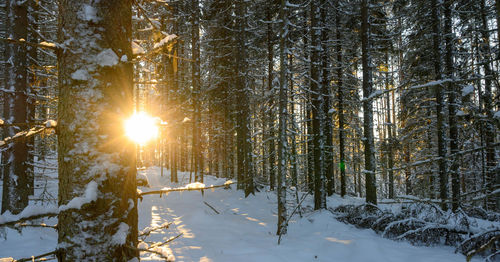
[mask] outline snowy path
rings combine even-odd
[[[453,247],[416,247],[404,242],[397,242],[382,238],[370,230],[362,230],[335,220],[330,212],[313,212],[300,219],[296,215],[290,223],[287,234],[282,240],[281,245],[277,245],[276,226],[276,197],[274,192],[261,192],[246,199],[241,191],[235,191],[234,186],[230,191],[221,188],[205,192],[203,197],[199,191],[173,192],[161,198],[157,195],[146,195],[139,205],[139,230],[160,225],[166,222],[173,222],[171,227],[151,234],[145,241],[160,242],[183,233],[181,237],[165,246],[163,251],[170,251],[176,261],[226,262],[267,262],[271,261],[298,262],[316,261],[353,262],[454,262],[465,261],[465,257],[454,253]],[[0,258],[7,257],[21,258],[53,251],[57,243],[57,234],[54,229],[40,228],[25,228],[21,234],[11,229],[0,229]],[[174,185],[169,184],[168,172],[162,178],[158,168],[151,168],[144,171],[153,187],[140,189],[145,191],[170,187],[178,187],[186,185],[190,174],[180,173],[181,183]],[[328,200],[328,206],[358,202],[358,199],[343,199],[333,197]],[[207,186],[224,184],[225,180],[208,176],[205,183]],[[162,261],[144,252],[140,258],[144,261]],[[204,201],[214,207],[221,214],[216,214]],[[305,205],[311,205],[313,199],[306,199]],[[56,195],[57,185],[53,183],[53,194]],[[52,225],[57,222],[54,218],[46,223]],[[472,261],[482,261],[477,258]]]
[[[241,191],[218,189],[206,192],[203,197],[200,192],[173,192],[161,198],[157,195],[144,196],[144,200],[139,205],[139,228],[159,225],[165,222],[174,222],[170,228],[151,235],[147,240],[152,241],[164,241],[183,232],[179,239],[174,240],[169,247],[177,261],[232,261],[309,261],[370,262],[383,261],[406,262],[425,261],[448,262],[465,261],[465,257],[459,254],[454,254],[452,247],[416,247],[404,242],[397,242],[382,238],[370,230],[361,230],[334,220],[330,212],[315,212],[297,221],[291,221],[287,235],[282,240],[281,245],[277,245],[276,228],[276,201],[274,192],[263,192],[245,199]],[[169,177],[159,177],[159,169],[152,168],[146,171],[150,183],[154,187],[143,191],[162,188],[163,186],[174,187],[168,183]],[[208,177],[206,185],[214,185],[223,184],[225,180]],[[339,198],[329,198],[329,205],[338,204]],[[203,203],[204,200],[221,213],[216,213]],[[141,260],[155,260],[144,254]],[[188,174],[181,174],[185,179]]]

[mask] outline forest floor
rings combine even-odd
[[[204,262],[235,261],[301,261],[375,262],[379,261],[410,262],[448,262],[466,261],[463,255],[454,253],[454,248],[445,246],[427,247],[413,246],[406,242],[399,242],[382,238],[371,229],[358,229],[353,226],[337,221],[330,211],[312,211],[312,197],[308,196],[303,204],[305,212],[300,216],[296,213],[289,222],[288,233],[282,237],[280,246],[276,235],[277,209],[275,192],[263,190],[245,198],[244,193],[233,186],[229,189],[219,188],[205,191],[172,192],[167,195],[145,195],[139,205],[139,230],[149,227],[156,227],[167,222],[172,222],[169,228],[153,232],[146,238],[145,242],[162,242],[183,233],[181,236],[158,250],[176,261],[200,261]],[[0,229],[0,257],[13,257],[18,259],[53,251],[57,243],[57,235],[54,229],[46,228],[25,228],[21,233],[10,229]],[[180,183],[171,185],[168,170],[162,178],[159,167],[152,167],[140,172],[147,176],[151,188],[140,187],[141,191],[157,190],[166,187],[177,188],[189,183],[189,173],[179,173]],[[328,200],[328,206],[333,207],[353,203],[363,203],[362,199],[349,197],[345,199],[333,195]],[[205,186],[224,184],[224,179],[205,176]],[[162,261],[155,255],[141,253],[141,261]],[[290,213],[296,202],[291,200],[288,207]],[[45,221],[48,225],[57,223],[55,218]],[[57,195],[54,191],[50,194]]]

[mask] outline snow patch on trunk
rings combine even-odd
[[[73,198],[68,204],[60,206],[58,211],[64,211],[70,209],[79,209],[85,204],[87,204],[97,200],[98,184],[94,181],[92,181],[87,184],[85,191],[84,196],[78,197]]]
[[[112,244],[119,245],[124,245],[126,242],[127,235],[129,231],[130,228],[129,227],[126,223],[121,222],[116,233],[112,236],[112,241],[111,239]]]
[[[118,57],[112,49],[109,48],[102,51],[97,55],[96,59],[96,63],[99,65],[103,67],[108,66],[113,66],[119,63],[119,59]]]

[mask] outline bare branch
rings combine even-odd
[[[187,191],[193,191],[206,190],[211,189],[224,187],[228,189],[229,185],[236,183],[232,181],[229,181],[225,183],[225,184],[213,186],[198,188],[177,188],[161,190],[150,191],[146,192],[142,192],[138,193],[138,196],[141,197],[145,195],[158,194],[162,195],[170,192]]]

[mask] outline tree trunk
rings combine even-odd
[[[493,101],[492,84],[493,72],[491,68],[491,60],[490,37],[487,17],[486,16],[487,11],[485,5],[485,0],[481,0],[481,28],[480,30],[483,42],[480,45],[480,53],[482,53],[482,62],[485,76],[484,85],[484,92],[482,96],[482,100],[484,105],[484,112],[485,116],[484,124],[485,132],[484,132],[486,152],[486,194],[490,195],[495,190],[497,185],[500,184],[500,175],[498,171],[495,148],[494,144],[496,133],[496,129],[493,116]],[[500,198],[499,194],[488,196],[486,203],[488,210],[498,211]]]
[[[286,62],[287,47],[286,42],[288,35],[288,23],[286,5],[286,0],[281,0],[280,13],[281,26],[279,47],[280,51],[280,70],[279,103],[279,123],[278,158],[277,196],[278,206],[278,214],[277,235],[282,235],[287,233],[287,227],[286,220],[287,222],[286,203],[286,167],[287,131],[286,118],[287,120],[287,95],[286,76],[287,66]]]
[[[371,53],[369,14],[369,0],[362,0],[361,9],[361,16],[362,22],[361,29],[362,51],[363,83],[362,82],[363,90],[363,127],[364,131],[363,136],[365,163],[365,178],[366,198],[366,202],[377,205],[377,200],[376,183],[375,170],[376,166],[375,161],[374,134],[373,133],[373,112],[371,96],[373,87],[372,76]]]
[[[268,65],[267,72],[267,82],[268,86],[267,89],[269,93],[268,98],[268,103],[267,124],[268,131],[265,141],[267,141],[267,146],[268,150],[267,153],[269,161],[268,160],[269,178],[270,190],[274,190],[276,181],[275,169],[276,161],[275,159],[276,149],[274,137],[275,137],[274,126],[275,119],[273,107],[274,106],[273,99],[274,101],[273,86],[273,76],[274,78],[273,69],[274,63],[273,34],[272,23],[270,23],[271,19],[272,21],[271,8],[272,7],[268,6],[266,12],[267,28],[266,32],[267,50],[267,61]]]
[[[339,129],[338,133],[339,139],[339,158],[340,180],[340,192],[342,198],[346,195],[346,188],[345,157],[345,145],[344,128],[345,124],[344,115],[344,105],[343,82],[343,62],[341,36],[340,13],[338,2],[336,2],[337,6],[335,7],[336,13],[336,37],[337,45],[336,43],[337,73],[337,91],[338,107],[337,109],[338,113]],[[356,178],[353,180],[356,181]]]
[[[447,206],[445,202],[448,197],[448,177],[446,171],[446,154],[445,133],[443,110],[444,105],[442,90],[442,84],[439,84],[433,87],[436,102],[436,114],[437,119],[436,128],[438,145],[438,163],[439,183],[440,187],[439,191],[442,202],[441,206],[443,210],[447,210]],[[440,27],[441,18],[440,11],[440,6],[437,0],[432,0],[433,32],[433,47],[435,79],[437,81],[442,80],[442,68],[441,64],[442,54],[441,50]]]
[[[202,157],[201,150],[201,139],[200,122],[201,118],[200,105],[200,66],[200,50],[199,19],[200,13],[199,0],[192,0],[191,5],[192,5],[191,38],[192,46],[191,44],[192,52],[192,87],[193,119],[192,142],[192,151],[194,163],[193,162],[194,167],[195,181],[203,183]]]
[[[28,96],[31,92],[30,88],[27,83],[27,52],[26,45],[10,43],[6,46],[6,57],[10,62],[5,63],[6,73],[4,99],[4,118],[7,124],[17,123],[28,124]],[[11,143],[2,154],[3,160],[3,176],[2,213],[9,211],[14,214],[21,212],[28,204],[28,196],[32,191],[32,182],[33,176],[27,172],[28,159],[28,144],[23,141]],[[28,3],[11,0],[6,1],[7,19],[7,35],[16,40],[27,39],[28,17],[27,15]],[[4,137],[12,137],[17,133],[28,127],[28,125],[23,125],[19,126],[8,126],[4,128]]]
[[[59,205],[61,209],[58,219],[58,261],[127,261],[139,258],[139,253],[134,249],[138,243],[135,153],[135,147],[132,142],[125,139],[123,127],[125,118],[133,113],[133,64],[124,61],[132,59],[131,42],[131,33],[132,1],[128,0],[89,1],[71,0],[60,0],[59,5],[59,22],[58,43],[64,43],[64,47],[58,54],[59,82],[58,160],[59,164]]]
[[[325,151],[324,124],[324,100],[321,93],[322,89],[321,86],[322,82],[321,75],[321,58],[320,54],[321,48],[320,35],[321,37],[320,20],[320,9],[321,3],[325,3],[322,0],[320,4],[314,1],[310,2],[311,8],[310,18],[311,20],[310,26],[311,44],[311,55],[310,59],[311,63],[311,75],[310,86],[312,101],[312,131],[314,166],[314,210],[326,208],[325,173],[325,156],[324,149]]]
[[[450,159],[451,163],[449,171],[451,176],[452,198],[452,209],[454,212],[458,209],[460,202],[459,203],[460,191],[460,178],[458,156],[456,155],[459,151],[458,144],[458,125],[456,116],[457,112],[456,86],[452,81],[448,85],[448,120],[449,130],[450,152],[452,156]],[[453,42],[452,21],[452,10],[453,0],[444,0],[444,17],[445,53],[446,51],[445,61],[446,78],[454,80],[454,71],[453,58],[454,54],[453,50],[454,46]]]

